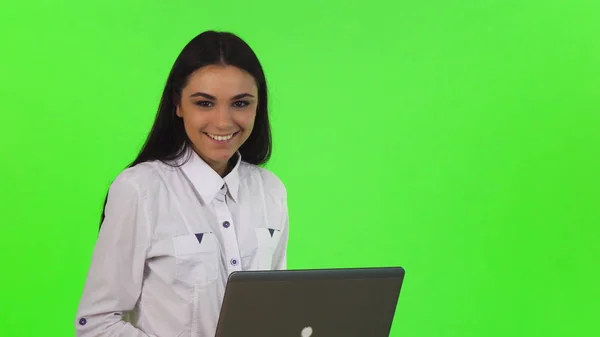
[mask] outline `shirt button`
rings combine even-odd
[[[228,221],[224,221],[222,225],[223,225],[224,228],[228,228],[230,227],[230,223]]]
[[[79,324],[83,326],[84,325],[88,322],[87,321],[85,318],[82,318],[79,320]]]
[[[231,259],[231,263],[234,267],[235,266],[238,264],[238,260],[234,258],[235,259]]]

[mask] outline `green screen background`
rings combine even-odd
[[[598,336],[599,264],[600,177],[599,173],[600,3],[596,1],[539,0],[521,1],[372,1],[355,3],[339,0],[287,3],[279,1],[54,1],[32,0],[20,3],[7,1],[0,3],[0,131],[1,227],[0,336],[73,336],[74,317],[97,232],[101,206],[109,183],[137,153],[152,123],[167,72],[184,44],[205,28],[237,32],[251,44],[263,62],[270,87],[275,154],[268,166],[288,185],[291,221],[289,268],[354,267],[400,265],[408,270],[392,333],[392,337],[507,336]]]

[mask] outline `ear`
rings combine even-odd
[[[182,116],[179,104],[177,104],[176,107],[176,115],[181,118]]]

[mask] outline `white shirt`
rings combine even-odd
[[[192,151],[191,160],[179,167],[173,167],[157,161],[139,164],[122,172],[110,187],[104,220],[98,238],[75,322],[77,337],[214,337],[227,278],[232,271],[252,270],[285,269],[288,234],[287,194],[284,185],[274,174],[262,168],[238,160],[233,170],[223,179]]]

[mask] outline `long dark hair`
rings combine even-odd
[[[176,107],[181,99],[181,93],[187,82],[190,75],[197,70],[207,65],[230,65],[241,69],[252,75],[256,81],[258,92],[258,103],[254,127],[249,137],[239,149],[243,161],[253,164],[260,165],[266,163],[271,156],[272,146],[270,125],[268,117],[267,86],[265,76],[261,65],[253,50],[244,40],[232,33],[227,32],[205,31],[192,39],[183,49],[175,61],[167,79],[154,122],[146,141],[138,155],[127,167],[132,167],[143,162],[159,160],[172,166],[173,159],[178,159],[186,153],[186,145],[191,144],[184,128],[183,119],[176,117]],[[108,193],[104,202],[100,225],[104,220]]]

